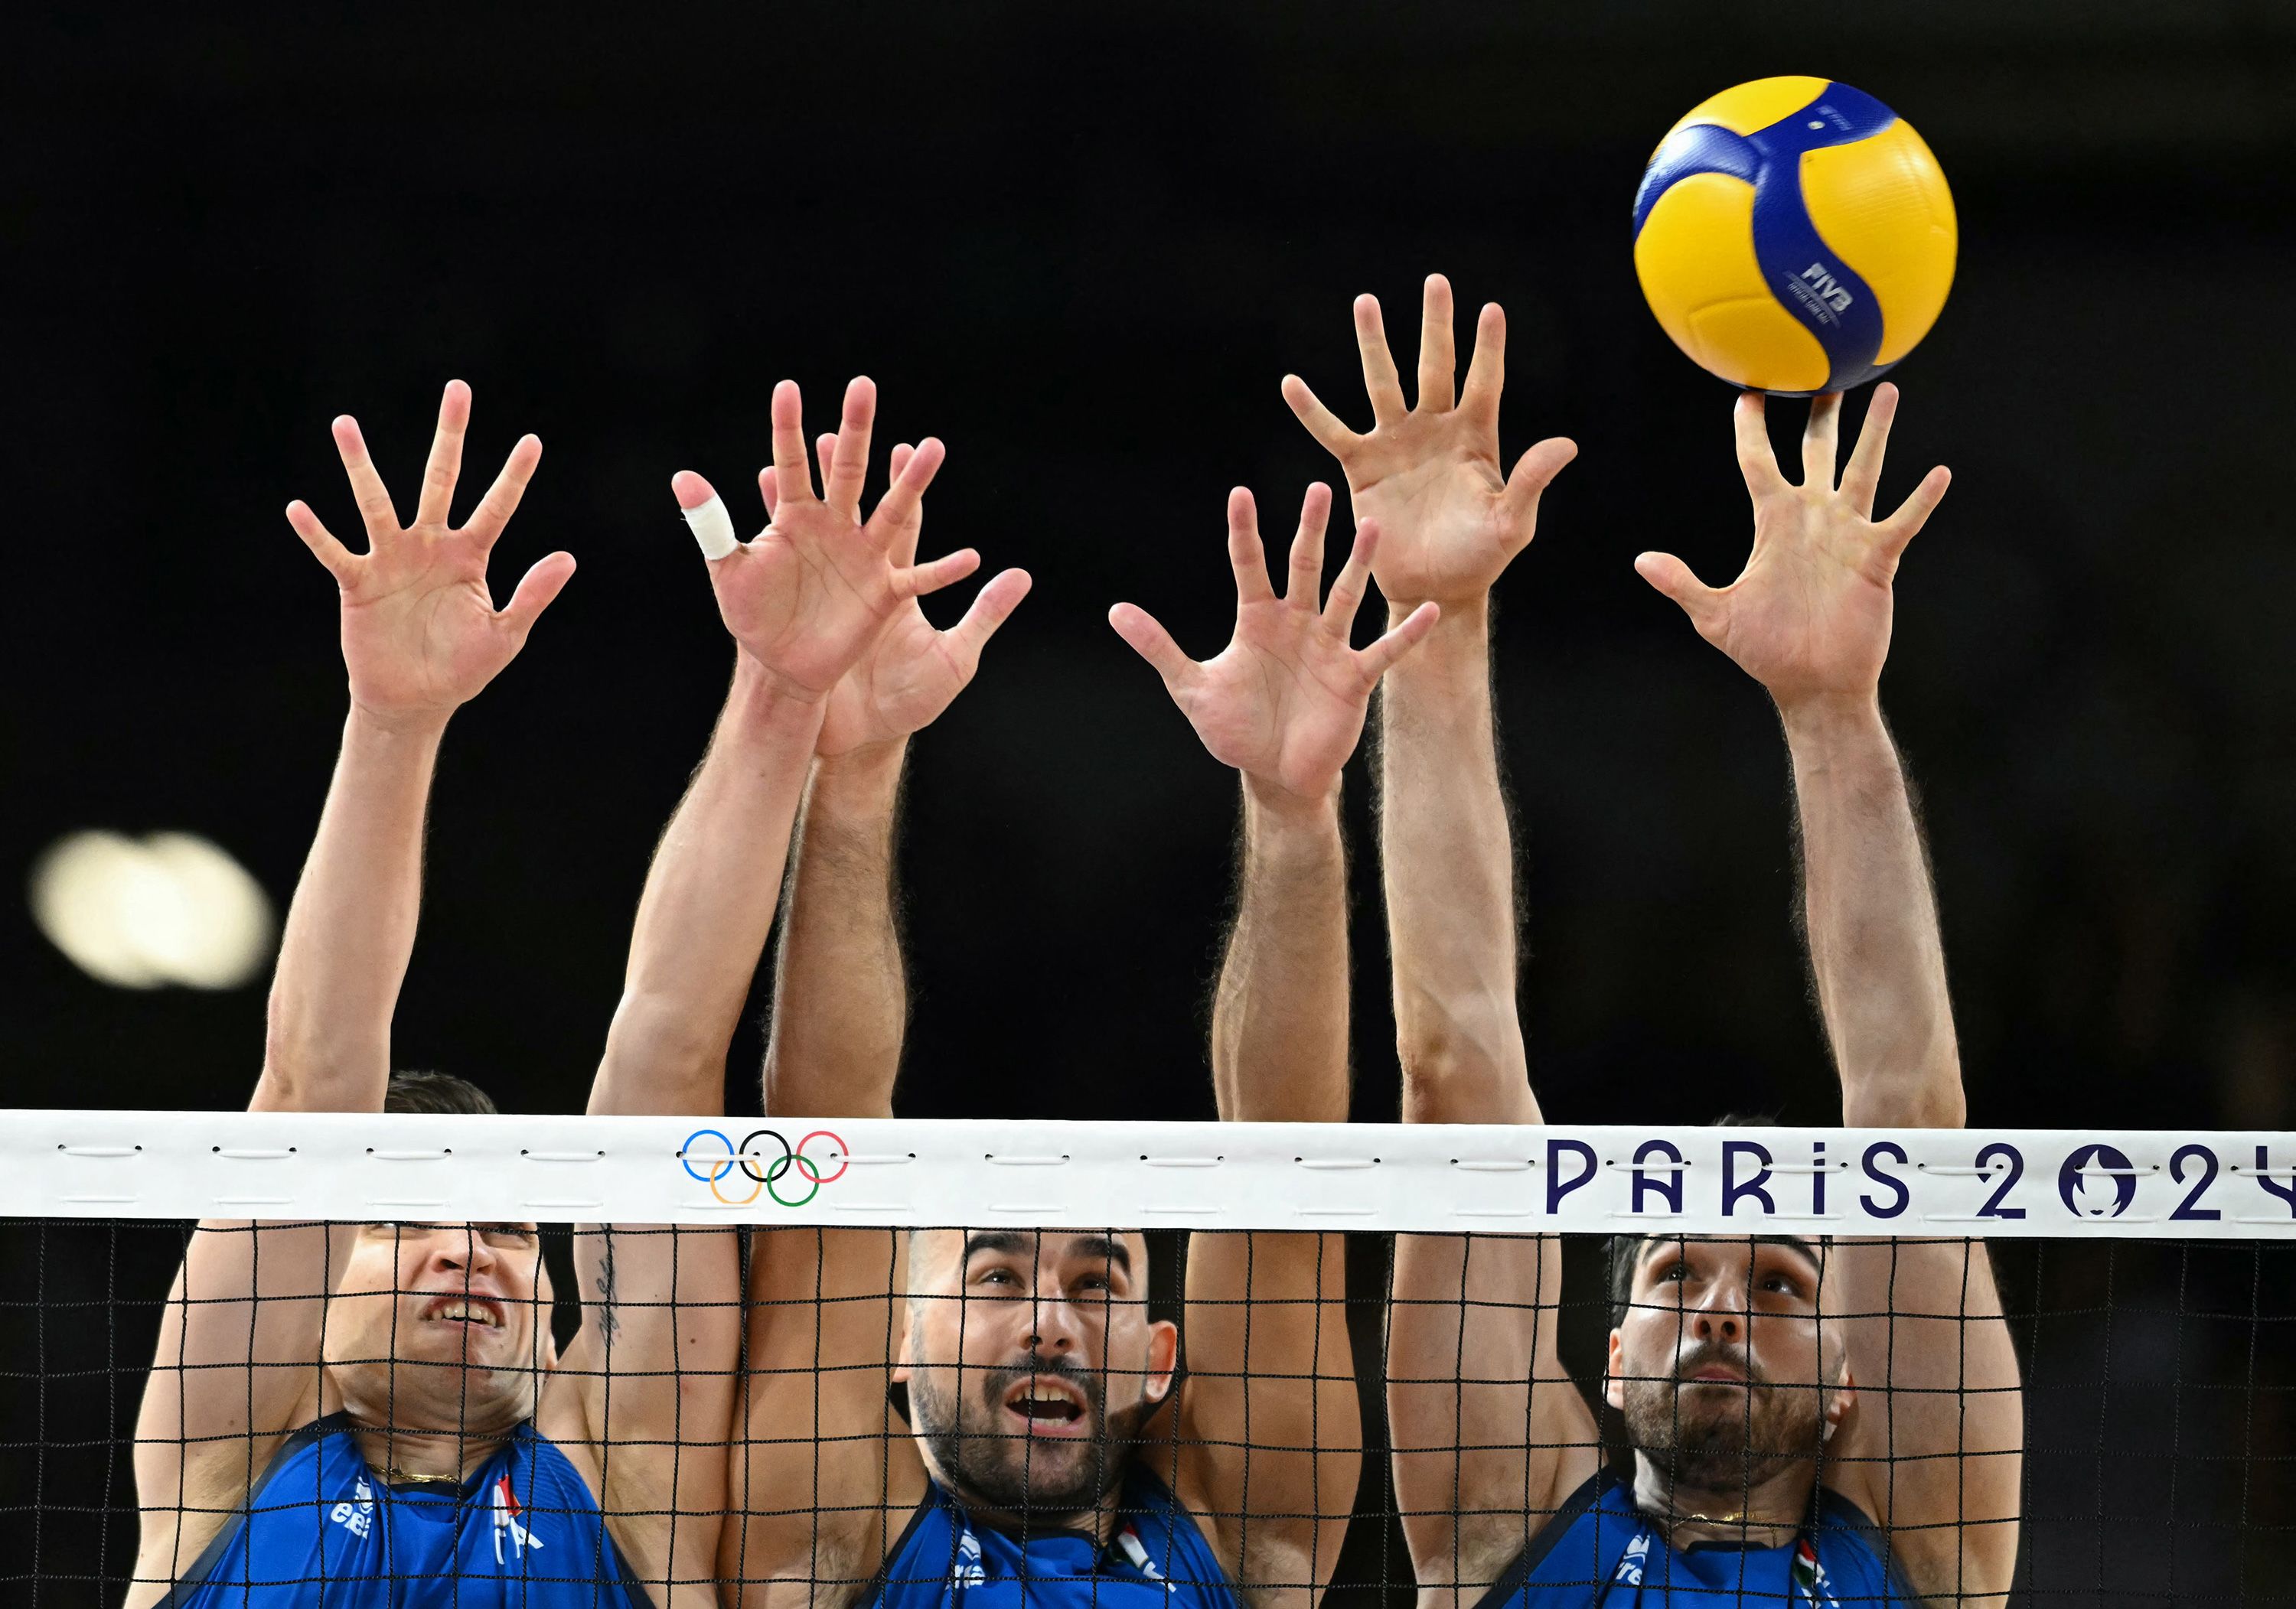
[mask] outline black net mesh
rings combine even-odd
[[[203,1424],[170,1447],[136,1440],[146,1393],[186,1393],[223,1374],[258,1417],[260,1380],[363,1366],[387,1384],[383,1414],[341,1420],[370,1495],[314,1466],[260,1491],[266,1522],[349,1546],[390,1527],[453,1529],[476,1566],[391,1577],[387,1557],[366,1589],[291,1576],[214,1600],[277,1604],[763,1603],[767,1582],[813,1602],[1033,1601],[1224,1601],[1241,1569],[1250,1595],[1403,1608],[1416,1591],[1412,1545],[1448,1529],[1459,1604],[1477,1603],[1525,1548],[1546,1547],[1543,1572],[1509,1595],[1521,1604],[1693,1601],[1659,1532],[1639,1578],[1622,1576],[1621,1532],[1555,1520],[1570,1493],[1549,1488],[1497,1505],[1464,1469],[1478,1450],[1544,1468],[1567,1464],[1652,1493],[1650,1428],[1606,1403],[1615,1250],[1597,1237],[1565,1237],[1554,1276],[1553,1330],[1531,1371],[1572,1381],[1585,1417],[1498,1419],[1477,1394],[1521,1384],[1475,1374],[1473,1336],[1533,1333],[1532,1304],[1477,1270],[1516,1243],[1472,1238],[1450,1303],[1456,1352],[1401,1355],[1427,1303],[1391,1302],[1398,1237],[1108,1233],[1147,1262],[1128,1284],[1064,1286],[1069,1314],[1014,1322],[1012,1295],[921,1277],[943,1249],[910,1232],[781,1229],[738,1237],[746,1292],[731,1361],[707,1357],[678,1311],[666,1353],[645,1299],[602,1321],[598,1274],[693,1256],[696,1230],[617,1230],[609,1263],[597,1229],[542,1229],[534,1247],[532,1389],[593,1380],[602,1422],[568,1466],[591,1475],[565,1487],[532,1455],[458,1482],[388,1481],[391,1447],[423,1466],[507,1447],[499,1422],[442,1422],[403,1347],[201,1367],[155,1355],[191,1226],[158,1221],[0,1221],[0,1581],[7,1602],[55,1605],[153,1602],[171,1581],[131,1582],[151,1509],[204,1537],[233,1527],[258,1459],[244,1427]],[[2296,1245],[2276,1240],[2097,1240],[2001,1241],[1972,1254],[1990,1258],[2016,1367],[2013,1601],[2112,1605],[2296,1602]],[[1390,1461],[1390,1402],[1397,1386],[1451,1390],[1452,1491]],[[1787,1558],[1784,1591],[1742,1572],[1697,1602],[1881,1601],[1833,1567],[1808,1597]],[[716,1502],[594,1472],[651,1455],[723,1462]],[[1133,1335],[1171,1325],[1177,1347],[1160,1411],[1131,1412],[1166,1376],[1154,1357],[1087,1359],[1094,1323]],[[1854,1543],[1890,1564],[1909,1538],[1864,1531],[1819,1501],[1797,1528],[1832,1564]],[[620,1580],[675,1569],[646,1550],[678,1527],[722,1538],[709,1564],[673,1591]],[[973,1502],[920,1507],[907,1477],[921,1429],[938,1468],[964,1472]],[[1796,1446],[1805,1487],[1874,1479],[1854,1451]],[[1882,1489],[1918,1481],[1956,1449],[1883,1444]],[[1907,1392],[1968,1398],[1949,1368],[1944,1386],[1858,1377],[1861,1416]],[[197,1455],[233,1478],[157,1490],[152,1475]],[[1104,1496],[1105,1523],[1081,1525],[1075,1491]],[[1584,1442],[1538,1444],[1543,1426],[1583,1422]],[[1860,1318],[1828,1289],[1820,1328]],[[667,1380],[675,1387],[645,1415],[618,1411]],[[1762,1390],[1738,1389],[1731,1410],[1752,1426]],[[988,1254],[1036,1259],[1032,1231]],[[1077,1368],[1048,1367],[1066,1324]],[[1628,1297],[1677,1326],[1684,1309]],[[1721,1243],[1751,1269],[1750,1242]]]

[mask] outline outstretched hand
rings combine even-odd
[[[1497,423],[1504,379],[1505,318],[1496,303],[1484,306],[1464,392],[1456,390],[1452,297],[1447,281],[1438,274],[1425,282],[1415,408],[1407,406],[1375,297],[1362,295],[1354,303],[1355,325],[1374,422],[1369,433],[1357,435],[1320,402],[1298,375],[1283,378],[1283,397],[1310,433],[1339,459],[1347,478],[1357,525],[1375,519],[1383,533],[1374,575],[1382,592],[1397,605],[1427,600],[1457,603],[1483,594],[1534,535],[1539,494],[1577,453],[1576,444],[1560,437],[1538,443],[1520,459],[1511,475],[1501,470]]]
[[[340,591],[342,645],[354,704],[373,717],[391,723],[441,722],[486,686],[521,650],[537,617],[559,593],[576,568],[570,554],[553,551],[529,569],[505,607],[496,610],[486,578],[488,557],[517,508],[541,454],[541,444],[532,434],[521,437],[489,491],[461,528],[447,524],[472,400],[468,385],[455,380],[447,384],[414,521],[402,527],[355,420],[344,414],[332,429],[366,527],[368,551],[355,555],[332,535],[308,504],[298,499],[285,510],[291,527],[333,576]]]
[[[1753,504],[1755,532],[1751,553],[1739,578],[1719,590],[1705,586],[1679,558],[1648,551],[1636,559],[1636,568],[1651,584],[1682,607],[1702,635],[1764,685],[1782,709],[1827,700],[1865,700],[1875,696],[1891,635],[1894,576],[1902,552],[1944,497],[1951,478],[1944,467],[1933,468],[1894,513],[1877,522],[1873,514],[1898,388],[1885,381],[1875,388],[1856,448],[1837,487],[1835,483],[1841,396],[1831,393],[1813,399],[1803,440],[1804,482],[1793,486],[1781,474],[1767,432],[1765,397],[1751,391],[1739,398],[1735,416],[1737,455]]]
[[[875,405],[874,384],[864,377],[849,383],[835,444],[824,455],[822,489],[816,495],[806,453],[799,388],[786,380],[776,386],[772,397],[773,466],[758,476],[772,521],[757,538],[709,561],[722,620],[741,648],[786,692],[809,704],[827,699],[903,605],[961,579],[979,566],[979,554],[968,548],[922,565],[913,563],[924,492],[945,456],[941,443],[929,437],[907,455],[887,493],[865,522],[859,509]],[[702,476],[680,470],[672,488],[683,510],[700,510],[717,495]]]
[[[987,582],[956,625],[946,632],[934,628],[914,597],[896,608],[857,664],[840,680],[831,695],[815,751],[823,759],[835,759],[865,747],[897,742],[937,720],[975,675],[983,647],[1029,592],[1033,580],[1025,570],[1007,568]],[[922,521],[920,514],[898,529],[888,555],[898,568],[914,563]],[[838,437],[824,434],[816,445],[824,482],[833,480]],[[893,447],[890,464],[891,478],[900,480],[915,450],[905,442]],[[774,470],[760,477],[770,519],[778,504]]]
[[[1113,627],[1157,672],[1214,758],[1243,772],[1248,780],[1301,801],[1322,800],[1336,791],[1341,769],[1360,739],[1371,693],[1384,672],[1433,628],[1439,609],[1430,601],[1364,649],[1350,647],[1349,630],[1369,584],[1382,536],[1375,524],[1360,525],[1349,557],[1320,611],[1317,603],[1331,493],[1318,482],[1306,494],[1283,598],[1271,588],[1250,492],[1240,486],[1229,495],[1228,550],[1237,589],[1236,623],[1232,641],[1216,657],[1200,664],[1188,658],[1160,624],[1130,602],[1115,605],[1109,617]]]

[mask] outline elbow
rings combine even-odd
[[[1858,1076],[1845,1074],[1843,1121],[1846,1126],[1861,1128],[1960,1129],[1967,1124],[1967,1101],[1956,1059],[1942,1065]]]
[[[623,995],[610,1026],[603,1061],[605,1069],[629,1069],[628,1080],[601,1078],[602,1090],[611,1082],[617,1089],[616,1109],[668,1114],[722,1108],[726,1065],[732,1035],[730,1027],[694,1010],[690,1003],[643,993]]]
[[[387,1022],[350,1030],[329,1025],[310,1013],[286,1006],[275,994],[267,1016],[262,1070],[250,1108],[259,1110],[371,1111],[382,1109],[390,1073],[390,1040]]]
[[[1407,1079],[1447,1080],[1476,1076],[1477,1071],[1522,1066],[1522,1043],[1515,1002],[1511,995],[1480,990],[1471,994],[1446,997],[1423,992],[1398,1000],[1398,1052]]]
[[[1513,999],[1483,995],[1466,1001],[1437,1001],[1423,996],[1398,1012],[1398,1054],[1402,1074],[1406,1114],[1419,1121],[1537,1122],[1537,1110],[1529,1094],[1526,1055]]]

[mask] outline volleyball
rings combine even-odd
[[[1903,358],[1935,323],[1950,288],[1957,249],[1957,223],[1944,173],[1919,134],[1880,101],[1846,85],[1812,77],[1773,77],[1740,85],[1701,102],[1670,128],[1652,156],[1634,201],[1635,269],[1652,310],[1669,336],[1702,367],[1740,387],[1793,396],[1846,389],[1878,377]]]

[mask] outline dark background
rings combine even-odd
[[[1721,385],[1676,352],[1642,305],[1628,258],[1628,204],[1652,143],[1689,105],[1730,83],[1784,71],[1833,75],[1882,96],[1925,135],[1955,186],[1963,255],[1942,321],[1907,363],[1885,502],[1942,461],[1955,488],[1905,562],[1886,706],[1925,794],[1976,1121],[2296,1128],[2296,804],[2285,375],[2296,355],[2296,4],[2109,3],[1409,7],[1338,3],[1306,7],[820,6],[687,16],[292,8],[14,17],[0,46],[0,267],[6,287],[8,809],[0,858],[20,878],[43,846],[77,827],[201,831],[238,854],[283,904],[315,822],[345,704],[331,587],[279,515],[299,494],[341,532],[357,525],[325,427],[356,412],[392,486],[412,488],[445,378],[476,388],[469,475],[480,486],[523,429],[549,452],[497,559],[497,592],[558,545],[582,568],[521,659],[455,723],[436,792],[425,924],[398,1020],[398,1056],[479,1079],[510,1109],[578,1110],[611,1008],[646,855],[708,732],[732,658],[667,478],[690,465],[735,488],[765,460],[771,383],[798,378],[817,429],[852,372],[880,381],[882,441],[939,433],[952,454],[931,495],[928,551],[969,544],[1037,578],[971,691],[914,745],[904,864],[916,1010],[901,1106],[907,1115],[1210,1116],[1201,1012],[1229,879],[1235,790],[1103,617],[1130,598],[1207,655],[1226,635],[1221,494],[1248,483],[1278,525],[1309,478],[1335,473],[1276,395],[1288,368],[1360,423],[1348,299],[1374,290],[1406,332],[1427,271],[1511,315],[1505,456],[1553,432],[1582,445],[1502,589],[1497,673],[1529,914],[1521,1001],[1540,1096],[1558,1121],[1765,1112],[1823,1123],[1839,1112],[1792,935],[1784,750],[1765,698],[1628,568],[1653,545],[1726,580],[1749,535]],[[18,901],[0,919],[12,1105],[236,1107],[260,1061],[263,992],[111,992],[48,948]],[[1361,764],[1349,782],[1357,855],[1357,1115],[1392,1117],[1396,1081]],[[755,1024],[734,1055],[737,1098],[754,1102]]]

